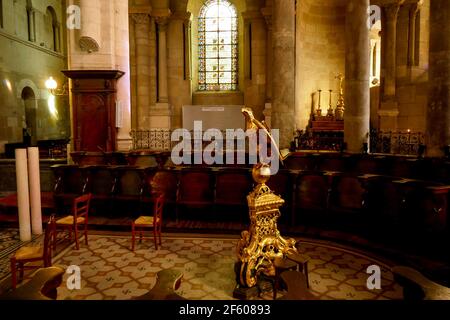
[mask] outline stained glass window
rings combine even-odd
[[[236,10],[233,4],[226,0],[207,0],[201,10],[199,17],[199,91],[220,91],[237,90],[238,78],[238,19]]]

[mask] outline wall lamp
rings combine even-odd
[[[68,95],[67,84],[68,83],[64,83],[62,89],[58,89],[58,85],[56,81],[53,77],[50,77],[50,78],[46,80],[45,85],[46,87],[50,92],[53,96],[64,96]]]

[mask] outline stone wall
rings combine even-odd
[[[69,107],[67,97],[56,97],[55,106],[49,103],[49,94],[44,82],[52,75],[61,87],[65,80],[60,71],[67,66],[64,29],[65,24],[64,11],[61,1],[55,0],[45,0],[35,1],[20,0],[16,1],[3,1],[3,28],[0,28],[0,153],[4,153],[4,143],[23,142],[22,130],[27,121],[34,135],[33,140],[62,139],[70,137],[70,130]],[[57,30],[57,44],[56,49],[53,37],[52,18],[49,13],[48,6],[53,7],[59,27]],[[24,101],[23,96],[29,100]]]
[[[338,73],[345,74],[345,0],[305,0],[297,2],[296,53],[296,124],[298,129],[303,130],[307,127],[311,112],[318,105],[318,90],[322,89],[322,110],[326,111],[328,108],[329,94],[328,90],[333,90],[332,100],[333,106],[336,106],[339,89],[339,81],[335,79]]]

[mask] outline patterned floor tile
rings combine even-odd
[[[78,252],[73,250],[72,246],[64,248],[54,259],[54,263],[66,267],[73,265],[80,266],[82,273],[82,290],[69,291],[64,284],[59,290],[59,300],[123,300],[143,295],[155,285],[157,272],[166,268],[175,268],[181,270],[184,276],[178,294],[188,299],[203,300],[231,300],[235,284],[234,264],[236,260],[235,251],[237,239],[183,239],[176,237],[163,239],[163,247],[157,252],[149,242],[137,244],[135,253],[130,251],[130,237],[95,235],[89,235],[89,247],[83,244]],[[360,253],[354,252],[348,249],[312,241],[302,241],[300,251],[310,257],[309,267],[311,291],[316,298],[325,300],[334,299],[356,300],[367,299],[400,299],[402,295],[401,287],[394,283],[388,266]],[[371,291],[366,288],[367,276],[366,272],[367,267],[374,264],[380,265],[383,271],[382,290]],[[14,233],[0,232],[0,236],[15,239]],[[263,294],[261,299],[272,299],[272,293]],[[64,282],[69,278],[65,275]]]

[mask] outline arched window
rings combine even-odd
[[[56,12],[53,7],[49,6],[50,7],[47,7],[46,15],[45,20],[46,18],[46,27],[47,41],[53,51],[59,52],[60,50],[59,45],[60,41],[59,36],[60,38],[59,31],[59,24],[57,18]]]
[[[201,9],[199,17],[199,91],[224,91],[237,90],[238,80],[238,18],[235,6],[227,0],[208,0]]]

